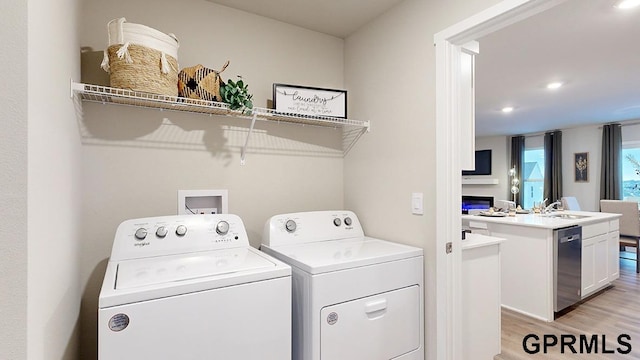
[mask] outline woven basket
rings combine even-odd
[[[129,64],[125,58],[120,59],[117,53],[121,47],[120,45],[113,45],[108,47],[108,55],[110,66],[110,87],[119,88],[165,95],[178,96],[178,72],[174,69],[178,68],[177,60],[168,55],[165,56],[170,68],[169,72],[164,74],[161,69],[161,61],[162,53],[147,47],[138,45],[128,45],[128,51],[133,62]]]
[[[168,35],[149,27],[138,24],[126,23],[125,18],[113,19],[108,24],[109,47],[105,51],[102,66],[104,70],[110,73],[110,87],[119,88],[164,95],[178,96],[178,66],[177,51],[179,44],[173,33]]]
[[[195,66],[182,69],[178,75],[178,92],[180,97],[210,101],[221,102],[220,86],[225,84],[220,76],[229,64],[228,60],[223,66],[221,70],[215,70],[207,68],[199,64]]]

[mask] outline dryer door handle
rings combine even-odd
[[[365,312],[370,319],[377,318],[381,317],[386,311],[387,307],[387,299],[378,299],[365,304]]]

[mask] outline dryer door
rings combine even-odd
[[[420,288],[416,285],[410,287],[399,289],[376,295],[326,307],[321,310],[321,359],[327,360],[336,359],[363,360],[385,360],[395,358],[420,348],[420,317],[422,316],[420,308]]]

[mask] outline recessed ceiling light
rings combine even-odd
[[[560,88],[563,84],[562,82],[552,82],[547,85],[547,89],[556,89]]]
[[[512,107],[505,107],[500,110],[504,113],[509,113],[513,111],[515,109]]]
[[[640,5],[640,0],[622,0],[615,6],[619,9],[630,9],[636,7]]]

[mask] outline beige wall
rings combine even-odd
[[[358,213],[366,232],[370,235],[419,246],[425,250],[426,350],[427,358],[435,359],[435,320],[436,316],[435,297],[435,212],[439,206],[432,201],[436,198],[435,147],[435,53],[433,42],[434,34],[498,2],[494,0],[423,1],[419,0],[406,0],[347,39],[345,49],[345,83],[351,93],[350,112],[353,117],[372,120],[372,132],[364,137],[345,159],[345,206]],[[424,192],[425,216],[411,215],[410,198],[412,192]]]
[[[23,1],[12,1],[4,4],[0,13],[1,26],[0,39],[3,49],[0,53],[0,65],[4,69],[3,74],[4,78],[0,87],[0,123],[2,127],[0,134],[0,218],[2,222],[0,232],[0,359],[26,359],[27,283],[27,146],[27,83],[24,78],[27,71],[27,3]]]
[[[246,119],[223,118],[94,104],[83,104],[84,118],[81,123],[83,167],[82,283],[86,286],[83,297],[81,359],[93,359],[96,353],[96,320],[97,298],[117,225],[125,219],[176,213],[178,189],[229,189],[229,211],[243,217],[252,246],[259,246],[264,222],[272,215],[286,212],[343,208],[343,161],[341,153],[341,134],[332,129],[258,123],[256,133],[252,135],[245,166],[240,165],[239,150],[244,141],[249,123]],[[246,80],[258,106],[265,107],[267,99],[271,99],[272,84],[277,82],[343,89],[343,40],[235,10],[202,0],[168,1],[86,0],[82,12],[81,45],[101,52],[107,44],[106,23],[113,18],[124,16],[130,21],[175,33],[180,40],[179,61],[182,67],[199,64],[218,69],[227,59],[231,65],[222,75],[225,80],[240,73]],[[255,299],[256,306],[260,306],[260,299]]]
[[[42,0],[28,1],[29,26],[28,59],[29,78],[28,83],[29,114],[28,133],[28,233],[28,359],[77,359],[77,323],[80,309],[79,252],[81,241],[79,232],[81,203],[80,184],[80,142],[74,104],[69,95],[69,78],[78,78],[80,65],[77,22],[79,0],[60,0],[53,2]]]

